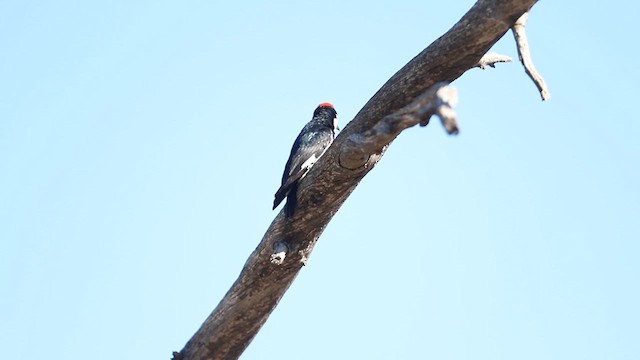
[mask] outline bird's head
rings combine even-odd
[[[338,122],[337,113],[335,109],[331,103],[325,102],[318,105],[314,112],[313,119],[318,121],[324,125],[331,128],[335,131],[336,130],[341,130],[338,126]]]

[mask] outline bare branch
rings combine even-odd
[[[296,212],[291,218],[285,218],[282,210],[271,224],[261,241],[246,262],[238,278],[221,301],[181,351],[173,355],[175,359],[190,360],[237,359],[252,340],[307,261],[318,239],[333,216],[366,174],[375,166],[390,143],[402,129],[420,122],[425,126],[429,115],[438,114],[449,134],[458,132],[453,109],[455,93],[437,94],[440,90],[451,88],[434,85],[440,82],[450,83],[472,68],[476,67],[483,56],[513,25],[516,20],[533,6],[537,0],[479,0],[448,32],[436,40],[389,79],[342,131],[325,153],[298,184],[298,200]],[[349,148],[348,142],[358,141],[358,135],[370,150],[361,152],[359,156],[346,156],[348,165],[343,164],[343,148]],[[426,101],[430,95],[426,94],[430,88],[436,92],[433,102]],[[397,133],[386,131],[387,126],[396,128]],[[390,114],[395,114],[383,121]]]
[[[528,18],[528,12],[518,18],[518,20],[513,25],[512,30],[517,46],[519,58],[524,67],[527,74],[532,80],[538,89],[543,101],[547,100],[551,97],[547,85],[543,78],[538,72],[535,67],[530,52],[525,29],[525,25]]]
[[[511,62],[512,58],[508,56],[499,54],[494,52],[489,52],[482,57],[475,66],[484,69],[488,66],[494,68],[496,63]]]

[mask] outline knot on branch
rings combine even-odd
[[[282,265],[286,257],[286,255],[289,250],[287,244],[281,241],[276,241],[273,246],[273,251],[270,257],[270,262],[275,265]]]
[[[302,265],[305,266],[308,264],[308,260],[309,250],[299,250],[298,253],[299,258],[300,256],[300,260],[299,260]]]
[[[406,106],[395,112],[384,117],[370,129],[360,133],[351,134],[342,145],[339,157],[341,166],[353,170],[365,166],[373,154],[379,154],[404,130],[418,124],[425,127],[433,115],[437,115],[448,134],[458,134],[459,130],[456,119],[454,107],[457,103],[457,91],[446,83],[436,83]]]

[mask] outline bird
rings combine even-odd
[[[280,188],[276,192],[273,206],[273,210],[283,201],[286,196],[287,200],[284,207],[285,218],[290,218],[294,213],[297,202],[297,193],[298,183],[308,172],[315,163],[324,153],[334,140],[336,130],[339,130],[337,118],[337,113],[334,107],[331,103],[325,102],[318,105],[314,112],[311,120],[304,126],[294,142],[291,150],[290,155],[285,167]]]

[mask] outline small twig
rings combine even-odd
[[[507,62],[511,62],[512,58],[508,56],[499,54],[494,52],[488,52],[479,60],[476,66],[482,69],[489,67],[495,68],[495,63]]]
[[[530,52],[525,29],[525,25],[528,17],[528,13],[524,13],[512,26],[512,30],[517,46],[519,58],[524,67],[527,74],[533,81],[540,93],[542,100],[547,100],[550,98],[550,94],[546,84],[543,78],[537,71],[534,66]]]

